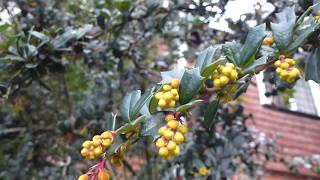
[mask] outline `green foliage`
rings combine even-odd
[[[211,102],[210,102],[205,109],[204,118],[204,124],[205,124],[207,128],[211,129],[215,122],[216,122],[216,118],[218,111],[219,104],[219,100],[215,100]]]
[[[320,83],[320,50],[318,47],[311,56],[307,63],[305,71],[305,80],[312,80],[318,83]]]
[[[179,99],[181,104],[185,104],[189,102],[198,92],[199,91],[204,79],[200,74],[200,72],[199,68],[193,68],[193,69],[185,71],[181,79],[180,89],[179,93],[180,99]]]

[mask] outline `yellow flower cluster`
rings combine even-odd
[[[226,65],[225,66],[221,65],[218,66],[217,71],[212,74],[212,78],[214,87],[218,89],[224,88],[226,85],[234,83],[238,78],[238,73],[236,69],[234,64],[230,63],[226,63]]]
[[[238,88],[238,86],[236,85],[232,85],[234,86],[229,86],[224,89],[223,94],[223,95],[220,100],[224,103],[225,103],[229,102],[233,100],[233,98],[234,92],[235,94]]]
[[[159,150],[159,155],[165,160],[169,160],[175,156],[178,156],[180,153],[180,149],[179,145],[183,143],[185,139],[184,135],[188,132],[188,130],[187,126],[183,124],[172,115],[167,115],[165,118],[168,124],[160,128],[159,129],[158,131],[160,135],[156,142],[156,146]]]
[[[96,177],[97,180],[109,180],[110,178],[110,174],[105,168],[101,168],[100,170],[99,168],[97,175],[95,172],[94,174],[90,173],[81,175],[78,177],[78,180],[89,180],[94,179],[91,177]]]
[[[172,79],[171,83],[163,85],[161,91],[155,94],[155,98],[158,100],[158,104],[161,109],[166,109],[175,107],[176,103],[179,99],[179,96],[178,91],[179,93],[180,80],[176,79]]]
[[[199,172],[198,170],[199,175],[203,177],[208,175],[209,174],[209,170],[205,167],[203,167],[199,168]]]
[[[281,58],[274,63],[274,64],[276,68],[276,73],[279,75],[280,79],[289,83],[293,83],[299,76],[300,75],[300,71],[296,68],[294,67],[296,63],[295,60],[289,58],[279,57]]]
[[[100,135],[95,135],[92,140],[93,141],[88,140],[84,142],[83,141],[82,147],[81,154],[84,158],[92,160],[102,155],[105,150],[110,147],[111,144],[113,140],[113,134],[109,131],[105,131],[107,132],[104,132]]]
[[[269,47],[273,45],[274,41],[275,40],[271,37],[266,37],[263,41],[263,45],[268,46],[269,46]]]

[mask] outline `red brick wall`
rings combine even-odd
[[[303,115],[290,112],[285,112],[260,105],[259,96],[257,87],[252,85],[248,89],[247,93],[243,98],[246,111],[254,116],[249,121],[250,125],[265,133],[267,136],[272,137],[277,134],[279,135],[278,143],[288,155],[288,157],[300,155],[305,155],[320,154],[320,118],[315,118],[307,117]],[[305,169],[301,169],[302,176],[295,176],[289,173],[287,169],[284,165],[272,163],[267,166],[269,170],[269,175],[266,176],[266,179],[280,180],[287,179],[320,179],[320,177]]]

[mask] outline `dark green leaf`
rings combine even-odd
[[[247,67],[253,63],[255,56],[257,52],[263,41],[263,40],[266,36],[265,28],[265,24],[262,24],[251,29],[248,34],[246,38],[246,40],[244,44],[240,54],[240,58],[241,62],[240,63],[241,67]]]
[[[251,73],[255,72],[255,69],[260,66],[266,64],[268,57],[264,56],[260,57],[259,59],[255,60],[253,64],[246,68],[243,72],[244,74]]]
[[[135,104],[132,109],[130,113],[130,119],[132,120],[136,118],[137,118],[137,115],[138,117],[140,111],[146,103],[150,100],[153,95],[153,89],[154,91],[153,87],[152,89],[146,91]]]
[[[279,23],[288,23],[292,25],[294,25],[296,20],[295,10],[295,6],[290,6],[292,7],[287,7],[282,10],[281,12],[276,14],[277,19]]]
[[[196,100],[192,101],[186,104],[180,106],[175,110],[178,112],[184,112],[194,107],[203,102],[203,100]]]
[[[305,80],[312,80],[318,83],[320,83],[320,50],[318,47],[313,54],[312,54],[307,63],[305,70]]]
[[[211,102],[206,106],[206,107],[204,115],[204,124],[205,124],[207,128],[211,129],[216,120],[216,117],[219,105],[219,100],[215,100]]]
[[[113,0],[112,2],[113,6],[121,11],[128,11],[131,5],[132,1],[133,0]]]
[[[234,41],[230,42],[227,42],[222,46],[224,54],[229,62],[230,62],[237,65],[237,67],[240,63],[240,48],[241,48],[240,44],[239,44]]]
[[[37,38],[42,41],[46,41],[45,42],[49,41],[49,37],[42,33],[35,31],[30,31],[29,33],[33,36]]]
[[[158,129],[166,124],[165,117],[165,116],[167,112],[163,111],[160,111],[158,112],[147,119],[146,120],[143,124],[141,132],[141,136],[151,136],[153,139],[154,140],[159,137],[158,130]]]
[[[7,23],[0,25],[0,33],[3,32],[4,32],[11,26]]]
[[[108,149],[106,153],[106,154],[110,156],[111,155],[115,154],[120,147],[125,143],[126,139],[123,135],[118,135],[113,141],[111,145]]]
[[[195,67],[199,67],[201,73],[203,73],[203,72],[208,65],[212,62],[212,59],[217,49],[218,48],[214,47],[211,46],[201,52],[199,54],[195,64]]]
[[[313,19],[310,23],[311,23],[308,27],[300,31],[301,32],[296,38],[290,45],[287,50],[289,53],[295,51],[297,48],[301,46],[307,41],[308,37],[312,35],[316,30],[320,28],[320,24],[315,22]]]
[[[207,66],[203,71],[201,75],[206,79],[215,71],[218,66],[222,61],[221,59],[216,61],[215,61]]]
[[[196,95],[200,88],[202,84],[204,78],[200,75],[200,71],[199,68],[194,68],[190,70],[186,70],[183,75],[181,81],[179,93],[180,101],[181,104],[185,104],[187,103]]]
[[[25,59],[19,56],[12,55],[8,55],[3,57],[2,58],[1,56],[0,61],[2,60],[6,60],[19,61],[25,61]]]
[[[141,96],[141,91],[139,90],[137,90],[130,93],[125,96],[123,101],[120,107],[120,113],[123,120],[127,121],[131,121],[132,119],[131,120],[132,115],[131,114],[134,107],[140,98]]]

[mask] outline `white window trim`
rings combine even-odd
[[[266,91],[266,87],[264,82],[263,81],[264,76],[262,70],[260,73],[256,75],[256,81],[258,89],[259,97],[259,101],[261,105],[269,105],[272,103],[272,99],[269,97],[265,96]],[[320,85],[316,83],[313,81],[309,80],[308,82],[311,92],[314,103],[317,113],[318,116],[320,116]]]

